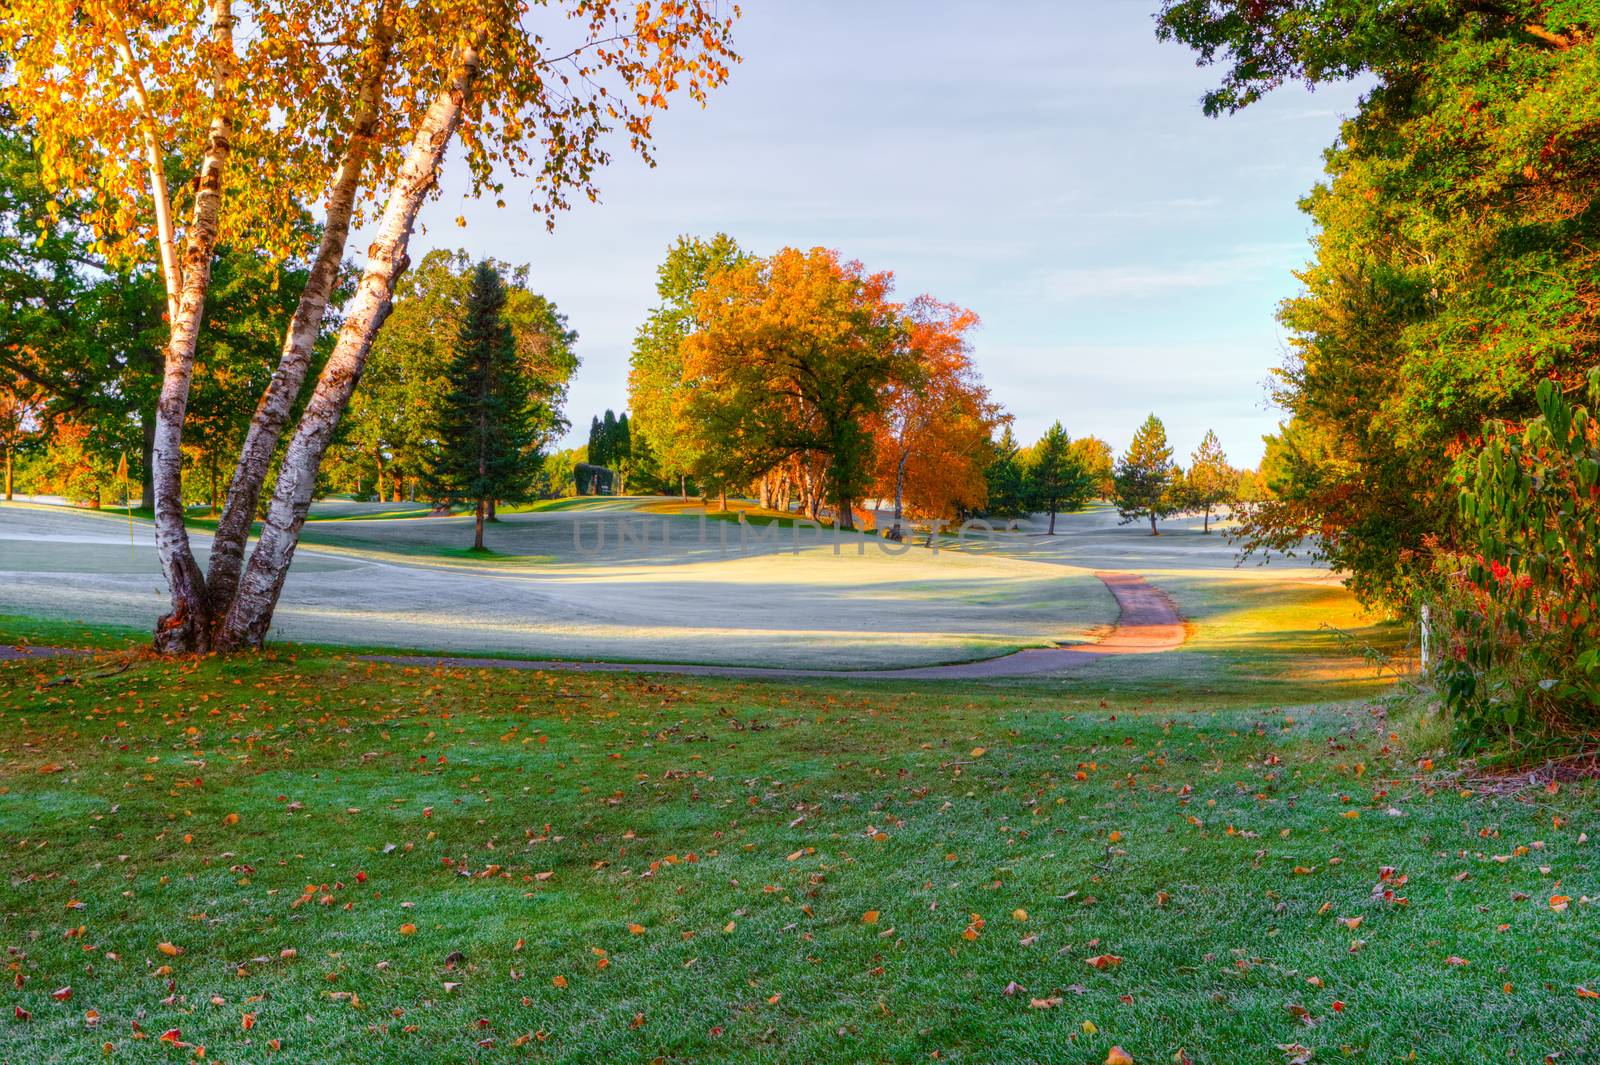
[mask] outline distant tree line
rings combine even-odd
[[[1041,513],[1048,519],[1047,534],[1056,533],[1056,515],[1078,510],[1099,498],[1114,503],[1125,523],[1148,520],[1152,535],[1159,534],[1158,520],[1180,513],[1201,513],[1204,531],[1209,533],[1213,514],[1255,493],[1253,472],[1231,467],[1214,432],[1209,430],[1193,455],[1187,472],[1175,463],[1163,423],[1152,414],[1137,430],[1128,449],[1114,461],[1111,446],[1093,435],[1072,440],[1057,421],[1031,447],[1020,448],[1008,426],[994,445],[994,458],[984,472],[988,483],[986,514],[1009,518]]]

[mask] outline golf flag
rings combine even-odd
[[[121,480],[124,490],[124,503],[128,521],[130,540],[130,559],[135,558],[135,547],[134,530],[132,516],[132,504],[128,482],[128,465],[125,452],[120,455],[117,471],[117,477]]]

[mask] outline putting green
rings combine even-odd
[[[1019,557],[1002,551],[913,548],[891,555],[877,537],[843,535],[836,541],[801,530],[798,545],[791,529],[757,543],[762,531],[687,515],[640,513],[611,500],[609,507],[506,515],[488,534],[495,555],[465,558],[470,518],[357,518],[309,525],[275,617],[274,638],[368,646],[564,657],[861,669],[961,661],[1091,638],[1116,620],[1116,604],[1089,568],[1061,560]],[[140,546],[130,559],[121,519],[55,508],[3,507],[0,518],[0,613],[146,625],[167,605],[147,523],[134,526]],[[198,551],[208,538],[192,533]]]

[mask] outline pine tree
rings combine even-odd
[[[617,471],[618,477],[617,494],[626,494],[627,485],[636,470],[632,445],[628,414],[625,412],[616,419],[608,445],[610,464]]]
[[[473,502],[475,510],[474,550],[484,550],[484,521],[491,501],[499,499],[514,501],[526,498],[532,489],[537,461],[529,461],[536,435],[531,416],[527,383],[518,365],[511,329],[502,316],[508,293],[498,273],[489,264],[480,264],[473,273],[455,355],[446,374],[449,390],[441,407],[439,431],[440,446],[428,470],[435,492],[450,502]]]
[[[1001,517],[1018,517],[1026,514],[1028,509],[1026,493],[1025,473],[1019,447],[1011,428],[1008,424],[997,441],[993,442],[994,457],[984,472],[987,488],[986,514]]]
[[[1025,468],[1026,495],[1032,507],[1049,515],[1048,534],[1054,535],[1057,513],[1063,511],[1079,510],[1092,498],[1094,491],[1093,477],[1079,455],[1073,451],[1071,439],[1057,420],[1034,446]]]
[[[1152,535],[1159,535],[1157,520],[1176,511],[1178,502],[1174,492],[1178,471],[1172,462],[1172,450],[1168,442],[1164,424],[1152,413],[1137,431],[1129,448],[1118,462],[1114,475],[1115,501],[1124,524],[1148,517]]]
[[[606,438],[604,428],[599,416],[594,416],[591,421],[586,459],[589,464],[599,466],[605,466],[607,457],[606,452]]]
[[[1233,499],[1237,490],[1238,474],[1230,465],[1214,431],[1208,430],[1200,445],[1191,457],[1191,466],[1185,477],[1185,494],[1188,505],[1204,512],[1203,532],[1208,533],[1211,513],[1216,507]]]
[[[618,458],[618,424],[614,412],[609,408],[604,411],[601,424],[603,458],[597,463],[614,469]],[[591,458],[592,462],[597,461]]]

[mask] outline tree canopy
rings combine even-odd
[[[474,192],[501,195],[504,176],[523,181],[548,223],[574,191],[590,198],[616,138],[649,161],[652,117],[679,90],[700,101],[728,76],[732,19],[709,0],[624,4],[614,0],[550,0],[561,18],[543,19],[510,0],[379,0],[157,0],[153,3],[17,0],[0,13],[0,38],[11,65],[0,79],[0,105],[15,111],[35,137],[44,183],[87,204],[83,217],[102,253],[127,263],[159,263],[169,323],[152,450],[157,545],[173,609],[156,623],[157,648],[176,652],[261,645],[265,638],[319,474],[393,296],[422,203],[434,193],[445,151],[459,139]],[[182,510],[184,433],[215,256],[224,245],[277,260],[300,255],[309,266],[277,363],[246,430],[204,571],[191,548]],[[342,264],[350,227],[370,215],[373,237],[336,338],[308,398],[300,397]],[[257,502],[275,468],[276,475],[259,538],[245,557]],[[308,203],[323,207],[314,249],[300,227]],[[298,418],[273,467],[292,414]]]
[[[1535,385],[1546,379],[1573,394],[1600,356],[1600,215],[1594,208],[1600,188],[1600,53],[1594,4],[1580,0],[1361,3],[1356,0],[1172,0],[1158,17],[1160,34],[1193,46],[1201,62],[1222,68],[1222,82],[1204,101],[1210,113],[1238,110],[1286,80],[1314,84],[1364,75],[1374,82],[1327,155],[1327,177],[1302,203],[1317,227],[1314,259],[1300,275],[1304,290],[1281,307],[1292,351],[1278,374],[1277,401],[1292,413],[1280,445],[1268,444],[1277,498],[1245,509],[1247,543],[1262,550],[1293,550],[1309,541],[1368,601],[1403,603],[1428,565],[1429,545],[1456,545],[1463,535],[1450,468],[1456,455],[1477,445],[1485,419],[1525,420],[1536,415]]]
[[[1172,449],[1168,441],[1164,424],[1152,413],[1137,430],[1127,450],[1118,460],[1114,474],[1115,503],[1125,524],[1147,518],[1152,535],[1159,535],[1158,520],[1178,511],[1180,503],[1178,494],[1181,472],[1172,461]]]
[[[1081,453],[1073,449],[1072,440],[1056,420],[1027,454],[1025,462],[1025,496],[1031,509],[1045,513],[1048,517],[1047,534],[1054,535],[1058,513],[1079,510],[1093,498],[1095,487],[1093,474],[1083,460]]]

